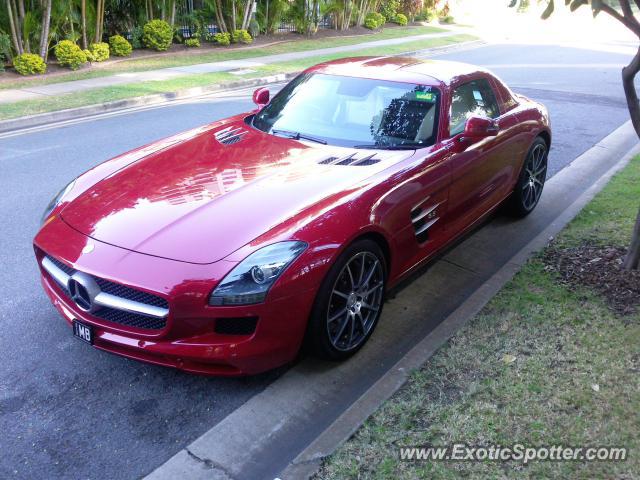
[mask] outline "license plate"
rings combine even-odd
[[[93,345],[93,331],[92,326],[82,323],[76,320],[73,320],[73,332],[75,336],[88,343]]]

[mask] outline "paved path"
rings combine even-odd
[[[121,152],[183,130],[251,109],[251,89],[198,99],[15,135],[0,135],[0,191],[0,209],[4,226],[0,235],[0,283],[3,287],[0,303],[0,479],[65,478],[94,478],[127,479],[143,477],[219,422],[279,377],[283,369],[258,377],[239,379],[203,378],[133,361],[97,351],[74,339],[41,288],[31,245],[43,209],[53,195],[74,176]],[[550,158],[550,175],[555,173],[628,119],[617,65],[627,62],[631,56],[575,48],[522,45],[494,45],[438,57],[490,66],[517,91],[548,104],[554,128],[554,142]],[[333,413],[324,410],[310,415],[306,437],[313,437],[346,403],[354,398],[447,315],[468,290],[465,279],[476,278],[445,261],[435,265],[431,272],[444,272],[447,287],[439,298],[432,295],[441,283],[426,282],[433,308],[420,308],[429,313],[428,322],[414,308],[409,318],[400,302],[389,304],[379,328],[367,349],[344,366],[344,383],[351,389],[333,408]],[[504,260],[518,244],[511,236],[499,244],[484,243],[483,250],[497,249]],[[289,451],[276,443],[281,452],[264,468],[272,468]],[[506,220],[499,218],[482,231],[500,231]],[[309,377],[328,366],[305,359],[311,370]],[[289,447],[302,448],[305,438],[292,436]],[[396,323],[384,321],[393,311],[400,312]],[[529,221],[543,225],[545,219],[532,216]],[[526,62],[528,69],[508,67]],[[418,280],[410,293],[426,283]],[[530,232],[522,229],[518,242]]]
[[[90,89],[150,81],[166,80],[187,75],[249,69],[275,63],[301,59],[309,57],[356,51],[367,48],[396,45],[426,39],[440,38],[455,35],[458,31],[445,31],[447,32],[427,34],[365,42],[356,44],[320,49],[261,56],[240,60],[232,60],[159,69],[140,72],[122,73],[109,76],[15,89],[0,90],[0,104],[34,99],[63,94],[74,93]]]

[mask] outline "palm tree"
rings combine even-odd
[[[88,46],[87,40],[86,17],[86,0],[81,0],[81,21],[82,27],[81,25],[82,35],[82,48],[87,50]]]
[[[48,51],[49,41],[49,31],[51,15],[52,0],[45,0],[45,11],[43,15],[42,22],[41,34],[40,43],[40,56],[46,60],[47,55]],[[18,0],[21,2],[22,4],[22,0]]]

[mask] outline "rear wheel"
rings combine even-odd
[[[367,238],[356,242],[350,246],[339,256],[324,280],[317,295],[308,330],[308,342],[316,354],[324,358],[335,360],[345,359],[359,350],[371,335],[381,314],[386,283],[386,267],[383,253],[377,243]]]
[[[509,210],[516,216],[523,217],[532,212],[538,203],[541,196],[544,185],[546,179],[548,148],[544,139],[538,137],[530,148],[516,186],[515,190],[509,198],[508,203]]]

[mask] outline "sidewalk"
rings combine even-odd
[[[445,32],[419,35],[372,41],[336,47],[263,56],[257,56],[250,59],[225,61],[159,69],[140,72],[122,73],[109,76],[16,89],[0,90],[0,104],[37,99],[64,94],[74,93],[91,89],[149,81],[160,81],[188,75],[249,69],[279,62],[295,60],[316,56],[361,50],[366,48],[397,45],[420,40],[452,36],[458,34],[461,30],[454,27]]]

